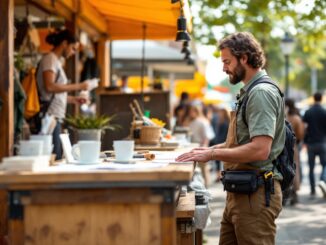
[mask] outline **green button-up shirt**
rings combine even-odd
[[[280,154],[283,149],[285,141],[285,133],[284,122],[285,118],[283,100],[279,93],[278,89],[274,86],[266,83],[262,83],[253,87],[249,93],[246,109],[246,119],[248,126],[245,124],[242,118],[242,106],[237,114],[237,139],[239,144],[247,144],[254,136],[268,136],[273,139],[271,151],[267,160],[263,161],[258,161],[250,163],[250,165],[263,171],[272,169],[273,167],[272,161]],[[263,70],[256,73],[256,74],[240,91],[239,104],[244,98],[248,89],[252,83],[263,76],[268,74]],[[277,180],[282,178],[279,173],[275,172]]]

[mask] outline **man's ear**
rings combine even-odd
[[[248,56],[246,55],[242,55],[242,57],[240,59],[240,63],[243,65],[247,64],[248,58]]]

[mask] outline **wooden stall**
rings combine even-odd
[[[177,245],[182,245],[195,244],[195,233],[194,226],[193,221],[194,223],[195,207],[195,192],[190,192],[185,195],[186,196],[181,196],[178,203],[177,210]]]
[[[173,198],[176,186],[181,183],[186,184],[190,179],[191,168],[179,168],[175,166],[171,166],[164,170],[155,172],[151,171],[135,174],[105,172],[97,173],[47,174],[0,174],[0,243],[3,244],[8,234],[12,244],[60,244],[64,243],[81,244],[97,244],[97,241],[114,241],[109,244],[175,244],[175,202]],[[180,10],[180,5],[164,0],[143,0],[139,1],[129,0],[108,0],[104,1],[96,0],[0,0],[0,11],[2,18],[0,25],[0,104],[2,104],[0,112],[0,158],[13,155],[14,133],[14,98],[13,94],[14,54],[13,44],[14,40],[14,16],[15,6],[29,4],[41,9],[51,15],[63,17],[72,31],[77,34],[81,29],[98,41],[98,60],[101,71],[101,87],[109,86],[110,81],[109,46],[107,42],[111,40],[128,39],[142,39],[142,26],[147,24],[147,39],[174,39],[177,30],[176,25]],[[77,80],[76,65],[78,59],[77,55],[70,67],[72,78]],[[189,14],[189,7],[186,0],[183,0],[185,15]],[[121,236],[123,242],[113,243]],[[149,215],[144,217],[144,208]],[[44,219],[49,216],[51,223]],[[75,218],[69,218],[69,213]],[[189,23],[192,18],[188,17]]]
[[[1,188],[9,194],[9,236],[10,244],[38,244],[42,245],[51,244],[137,244],[141,245],[150,244],[162,244],[171,245],[176,244],[176,210],[178,194],[177,189],[178,185],[186,185],[191,181],[193,172],[193,164],[170,165],[163,168],[129,172],[113,171],[106,170],[68,173],[35,173],[25,172],[17,174],[0,172]]]
[[[143,95],[144,101],[144,106],[146,110],[150,111],[150,117],[159,119],[165,122],[167,122],[166,127],[168,128],[171,126],[169,124],[171,115],[170,108],[170,91],[150,91],[143,94],[139,93],[126,93],[106,91],[103,89],[98,95],[98,109],[100,114],[115,115],[114,123],[115,123],[121,126],[121,128],[117,130],[113,131],[108,131],[104,134],[102,142],[102,146],[106,149],[111,149],[113,140],[125,138],[129,136],[130,132],[131,123],[133,119],[133,116],[129,106],[129,104],[136,100],[141,104]]]

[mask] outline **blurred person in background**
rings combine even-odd
[[[210,144],[211,146],[223,143],[226,141],[230,119],[229,112],[224,107],[220,107],[218,108],[217,109],[217,115],[218,121],[215,121],[216,125],[213,125],[213,128],[216,128],[215,135],[215,137],[211,140]],[[215,160],[216,168],[216,178],[215,182],[219,182],[221,178],[222,177],[221,172],[223,169],[222,162],[219,160]]]
[[[307,144],[308,155],[309,171],[309,176],[311,192],[311,196],[315,196],[315,172],[314,174],[315,160],[316,156],[319,156],[319,159],[322,166],[322,172],[320,178],[319,186],[323,193],[324,197],[326,197],[326,187],[325,183],[326,179],[326,120],[326,110],[322,107],[321,103],[322,99],[322,93],[318,92],[314,94],[314,103],[311,108],[306,111],[304,115],[303,120],[306,124],[306,133],[303,141]]]
[[[91,90],[98,86],[90,81],[79,83],[68,84],[68,80],[61,62],[61,58],[67,59],[75,54],[79,49],[79,43],[74,35],[69,30],[61,30],[49,34],[46,38],[46,42],[53,46],[52,51],[42,57],[37,70],[37,83],[39,88],[42,101],[50,103],[48,107],[47,113],[55,117],[56,121],[56,125],[53,132],[53,143],[54,147],[53,152],[56,156],[56,160],[61,159],[62,157],[62,149],[59,136],[62,130],[61,125],[65,117],[66,111],[67,103],[72,103],[76,104],[85,103],[85,98],[78,96],[72,96],[68,95],[68,92],[72,92],[84,90]]]
[[[204,116],[203,107],[202,105],[196,102],[192,102],[189,107],[189,113],[188,117],[189,123],[189,130],[191,133],[191,142],[194,143],[198,143],[200,147],[208,147],[209,143],[210,140],[214,138],[214,132],[212,128],[208,119]],[[203,177],[204,177],[205,185],[207,188],[209,181],[209,174],[208,169],[205,163],[203,163],[199,162],[199,166],[201,169]]]
[[[134,92],[134,90],[128,86],[128,77],[127,75],[123,75],[121,78],[121,84],[120,88],[122,92],[126,93],[130,93]]]
[[[301,168],[300,160],[300,156],[299,147],[300,143],[303,139],[304,135],[304,124],[301,118],[298,113],[298,109],[295,107],[295,103],[293,99],[286,99],[285,102],[285,108],[286,118],[291,124],[296,136],[296,145],[294,151],[294,160],[296,164],[296,174],[294,180],[294,187],[291,194],[290,199],[290,204],[293,205],[297,203],[298,201],[297,191],[300,189],[300,185],[301,181],[300,180],[300,166]],[[285,205],[285,203],[282,204]]]
[[[79,68],[80,66],[80,82],[87,81],[91,79],[98,79],[100,76],[100,68],[97,62],[97,60],[95,56],[94,46],[90,44],[87,45],[87,46],[83,48],[79,55],[80,63]],[[94,90],[90,91],[83,91],[79,94],[89,100],[89,103],[86,103],[82,104],[80,112],[85,115],[94,116],[96,113],[96,92],[97,91]]]
[[[182,104],[187,105],[190,103],[190,97],[188,92],[182,92],[180,98],[179,106],[180,105],[184,105]]]
[[[174,110],[174,117],[175,121],[174,123],[174,127],[184,127],[188,112],[189,108],[188,108],[189,106],[185,104],[179,104]]]
[[[188,118],[185,120],[189,120],[189,125],[188,125],[192,134],[191,138],[191,142],[196,143],[197,143],[201,146],[208,146],[209,142],[213,137],[214,139],[214,132],[211,126],[209,121],[204,115],[203,111],[203,107],[199,104],[193,103],[194,104],[190,104]]]

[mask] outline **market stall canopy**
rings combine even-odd
[[[130,0],[88,0],[88,3],[96,9],[101,15],[105,16],[108,26],[108,32],[110,39],[116,40],[117,39],[136,39],[142,36],[143,30],[143,24],[146,24],[146,35],[148,39],[174,39],[177,31],[176,23],[177,19],[180,15],[180,4],[171,4],[171,0],[136,0],[138,1]],[[187,25],[188,27],[188,31],[191,31],[191,17],[188,2],[187,1],[182,1],[184,5],[184,13],[188,21]]]
[[[75,13],[76,14],[77,24],[83,29],[90,32],[96,31],[101,34],[107,34],[108,38],[112,40],[125,39],[141,39],[143,36],[143,27],[146,26],[146,39],[175,39],[177,28],[177,20],[180,15],[180,3],[172,4],[170,0],[81,0],[77,1],[69,0],[58,0],[54,1],[46,0],[29,0],[28,3],[36,6],[50,13],[61,16],[68,20],[72,20]],[[184,14],[187,19],[187,28],[190,33],[192,28],[190,10],[188,0],[182,0]],[[15,5],[23,5],[27,3],[22,0],[16,0]]]

